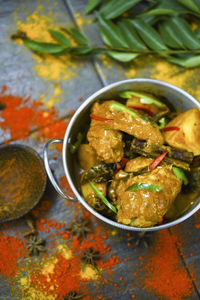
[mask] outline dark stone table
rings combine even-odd
[[[198,213],[181,224],[167,230],[145,234],[144,237],[136,233],[119,232],[114,229],[106,228],[78,204],[70,203],[58,196],[49,182],[44,197],[30,215],[1,225],[0,244],[0,299],[61,299],[71,292],[84,295],[81,299],[174,299],[200,299],[200,263],[199,256],[200,240],[199,236],[200,224],[200,217]],[[42,156],[44,145],[51,138],[62,138],[71,115],[88,96],[104,86],[119,80],[135,77],[143,77],[159,79],[172,83],[186,90],[200,100],[200,69],[186,70],[149,56],[124,64],[118,63],[104,56],[92,58],[70,58],[52,61],[50,57],[38,57],[18,42],[12,41],[10,37],[17,29],[26,30],[30,37],[44,38],[44,33],[47,28],[72,27],[77,25],[94,44],[101,44],[101,39],[92,16],[84,16],[87,0],[60,0],[28,1],[0,0],[0,81],[1,97],[7,95],[28,100],[20,102],[22,107],[29,107],[43,123],[35,120],[27,135],[14,135],[8,123],[6,128],[1,125],[3,119],[0,111],[0,142],[19,143],[33,147]],[[38,233],[37,237],[45,240],[46,253],[38,256],[29,255],[24,248],[29,238],[22,235],[29,230],[31,221],[34,225]],[[61,148],[50,148],[51,166],[62,187],[69,192],[62,165]],[[82,217],[88,222],[87,226],[92,232],[78,240],[69,227]],[[84,262],[84,251],[91,247],[101,255],[94,267]],[[36,110],[33,104],[43,102]],[[157,255],[159,265],[154,264]],[[48,120],[44,123],[46,114]]]

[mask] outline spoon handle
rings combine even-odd
[[[72,201],[77,201],[77,199],[70,196],[64,193],[58,185],[51,170],[49,163],[48,155],[48,151],[49,145],[53,144],[54,143],[63,143],[63,140],[61,139],[51,139],[46,143],[43,151],[44,157],[44,163],[47,174],[51,182],[55,189],[58,193],[59,195],[65,199]]]

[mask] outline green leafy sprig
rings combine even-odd
[[[20,32],[20,35],[14,34],[13,38],[21,38],[26,46],[33,51],[59,56],[68,53],[75,56],[89,56],[103,53],[121,62],[128,62],[140,56],[150,54],[159,56],[165,58],[170,62],[188,68],[196,67],[200,65],[200,26],[194,31],[185,17],[189,16],[199,23],[200,9],[200,4],[199,0],[170,0],[166,1],[162,0],[149,0],[149,5],[145,6],[143,0],[104,0],[103,2],[90,0],[86,8],[86,13],[89,13],[97,7],[100,7],[96,13],[96,21],[98,22],[100,34],[105,45],[101,47],[93,46],[87,38],[76,28],[61,28],[60,31],[50,29],[49,32],[56,43],[48,43],[31,40]],[[132,18],[128,14],[125,18],[123,14],[133,8],[137,13],[139,5],[144,5],[143,9]],[[70,41],[69,36],[76,42],[76,46],[72,46]]]

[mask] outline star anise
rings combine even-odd
[[[83,256],[81,258],[82,261],[88,264],[90,264],[94,266],[96,266],[96,260],[97,260],[101,259],[101,255],[100,255],[99,251],[96,251],[91,247],[83,252]]]
[[[87,235],[87,233],[91,232],[91,229],[86,225],[88,225],[88,221],[82,218],[74,222],[69,226],[66,228],[71,231],[74,236],[75,234],[78,239],[82,237],[84,237],[84,239]]]
[[[23,233],[23,236],[26,237],[30,236],[31,235],[37,235],[37,231],[34,224],[33,219],[28,215],[27,217],[26,215],[26,220],[27,224],[30,229],[30,230]]]
[[[80,299],[85,295],[83,294],[79,294],[75,291],[71,291],[67,293],[65,294],[67,295],[63,296],[63,299],[65,300],[71,300]]]
[[[130,236],[128,237],[128,241],[134,241],[135,245],[138,246],[145,246],[143,247],[148,248],[151,242],[151,234],[153,233],[149,232],[142,231],[137,233],[134,236]]]
[[[26,247],[28,251],[29,255],[33,255],[36,256],[43,252],[47,251],[46,250],[44,247],[44,241],[45,243],[44,239],[40,238],[39,240],[36,236],[32,235],[31,235],[26,243]]]

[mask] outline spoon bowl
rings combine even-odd
[[[0,222],[3,222],[19,218],[29,212],[39,201],[43,195],[44,191],[45,191],[47,178],[46,175],[42,160],[37,152],[30,147],[18,144],[12,144],[10,145],[6,145],[0,146]]]

